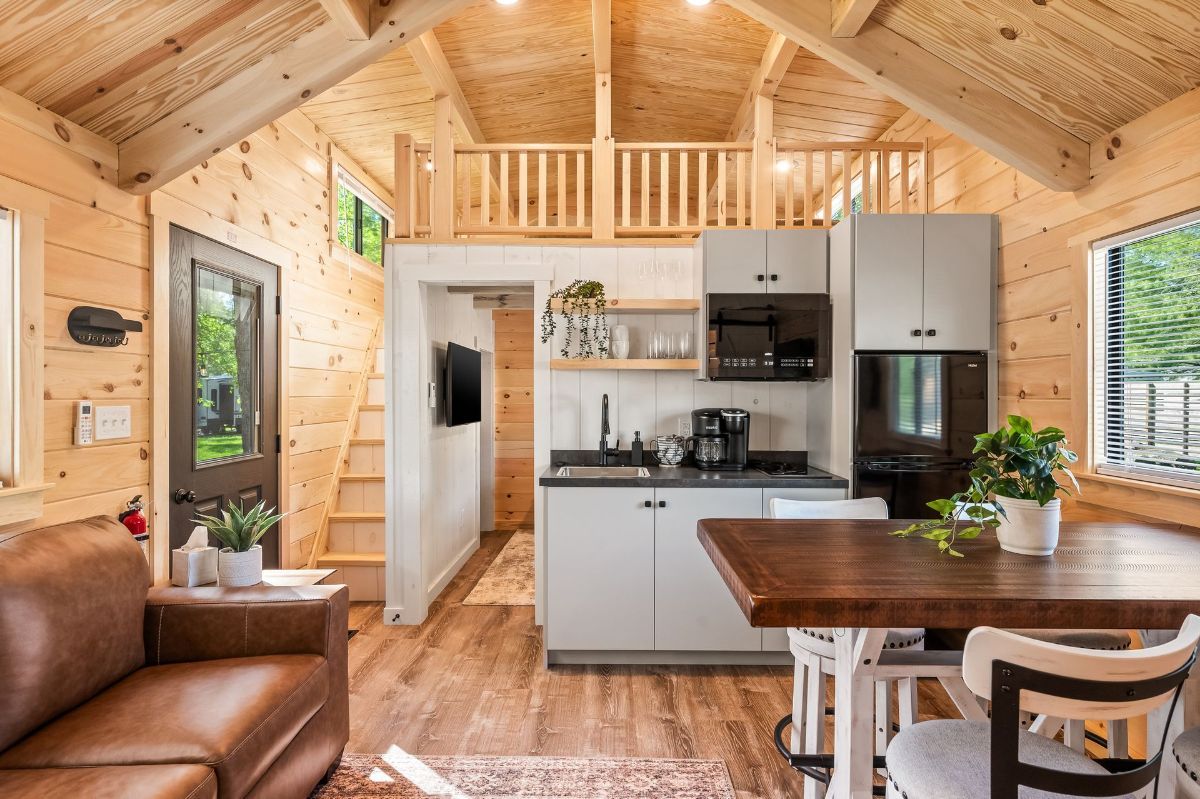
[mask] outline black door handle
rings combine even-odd
[[[654,503],[650,500],[645,500],[644,505],[644,507],[648,508],[652,508]]]
[[[667,507],[667,502],[664,500],[659,500],[658,503],[658,507],[663,508]]]
[[[930,329],[926,330],[925,335],[928,337],[935,337],[937,332],[936,329]]]
[[[923,334],[922,330],[918,329],[913,329],[910,334],[914,337],[921,337]]]
[[[194,503],[197,498],[195,491],[181,488],[175,491],[173,497],[175,504]]]

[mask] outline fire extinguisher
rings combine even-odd
[[[141,495],[136,495],[132,500],[127,503],[127,509],[118,516],[118,519],[125,525],[132,535],[137,536],[147,533],[147,522],[146,518],[142,512],[143,504],[141,501]]]

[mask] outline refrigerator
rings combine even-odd
[[[891,519],[932,518],[937,515],[925,504],[967,488],[975,435],[989,430],[989,367],[986,353],[939,353],[923,351],[896,353],[857,353],[854,362],[853,492],[855,497],[881,497],[887,502]]]

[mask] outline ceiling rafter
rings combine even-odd
[[[797,3],[790,0],[728,0],[730,5],[789,38],[853,76],[879,90],[1054,190],[1071,191],[1085,187],[1089,181],[1089,145],[1016,101],[879,24],[867,24],[855,38],[834,38],[831,25],[832,7],[827,3]]]
[[[760,64],[753,74],[748,87],[739,106],[726,138],[731,141],[744,141],[750,138],[753,126],[754,101],[756,96],[773,97],[799,49],[799,45],[777,32],[773,32],[764,51]]]
[[[615,235],[614,198],[615,157],[612,138],[612,93],[611,0],[592,0],[592,25],[595,78],[595,125],[592,172],[592,214],[594,235],[598,238],[610,238]]]
[[[354,41],[363,41],[369,39],[372,33],[371,28],[370,0],[320,0],[321,4],[334,22],[343,32],[347,40]]]
[[[831,32],[834,37],[855,37],[878,4],[880,0],[831,0],[832,6],[832,19]]]
[[[378,17],[375,37],[365,41],[347,41],[336,24],[323,24],[297,38],[291,45],[265,57],[121,143],[119,150],[119,185],[134,194],[145,194],[158,188],[199,163],[302,104],[307,99],[327,89],[470,5],[471,0],[401,0],[374,9]]]

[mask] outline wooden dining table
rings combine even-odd
[[[780,520],[704,519],[698,523],[698,537],[750,624],[757,627],[834,627],[836,659],[834,762],[829,794],[836,799],[867,799],[872,791],[874,679],[901,669],[896,653],[881,651],[888,628],[902,627],[966,629],[982,626],[1006,628],[1137,629],[1150,641],[1158,641],[1178,630],[1189,612],[1200,614],[1200,529],[1175,525],[1128,523],[1062,522],[1058,550],[1046,558],[1003,552],[992,534],[956,544],[962,559],[940,554],[933,542],[920,538],[901,539],[888,534],[912,523],[904,520]],[[1182,713],[1168,720],[1165,705],[1148,720],[1148,747],[1156,752],[1165,726],[1170,725],[1174,733],[1183,729]],[[956,706],[969,718],[986,719],[986,712],[959,681],[945,680]],[[900,659],[928,657],[934,674],[939,653],[905,653]],[[1170,779],[1175,771],[1164,761],[1163,778]]]

